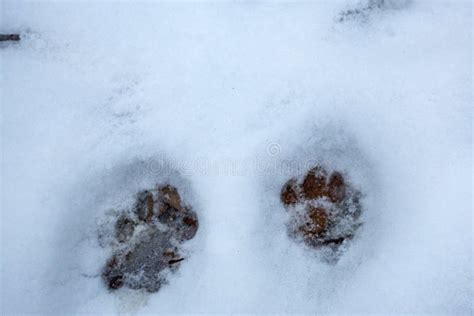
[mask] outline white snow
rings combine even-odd
[[[473,312],[472,173],[472,5],[471,1],[404,1],[403,5],[370,12],[368,19],[337,23],[338,12],[358,6],[358,1],[294,2],[238,2],[212,3],[190,2],[21,2],[12,0],[0,2],[0,33],[21,32],[22,42],[0,47],[0,95],[2,124],[1,197],[1,314],[140,313],[216,312],[277,313],[420,313],[469,314]],[[109,294],[98,274],[109,254],[97,245],[97,229],[106,209],[129,203],[135,191],[162,179],[163,163],[172,165],[164,173],[180,172],[179,181],[200,217],[198,236],[187,244],[192,255],[157,294],[147,295],[124,290]],[[364,227],[336,266],[321,262],[310,250],[286,237],[285,210],[278,200],[281,187],[291,176],[303,173],[316,160],[349,173],[352,182],[364,192]],[[286,160],[297,166],[289,172],[281,168]]]

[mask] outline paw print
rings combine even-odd
[[[280,197],[283,204],[291,216],[287,226],[289,235],[295,239],[301,239],[307,245],[316,249],[324,248],[332,253],[333,257],[338,257],[341,245],[353,238],[356,231],[361,225],[360,216],[362,208],[360,202],[361,194],[346,181],[342,173],[334,170],[330,175],[322,166],[317,166],[307,172],[303,179],[292,178],[283,186]]]
[[[188,206],[183,204],[177,188],[167,184],[152,190],[145,190],[138,193],[136,197],[135,205],[129,209],[123,211],[114,223],[113,254],[106,263],[102,273],[102,278],[109,289],[114,290],[125,286],[132,289],[144,289],[149,292],[157,292],[166,281],[166,275],[169,271],[173,272],[178,268],[181,261],[185,260],[180,250],[182,243],[193,238],[198,230],[198,221],[196,213]]]

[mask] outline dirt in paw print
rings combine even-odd
[[[144,190],[137,194],[135,203],[131,208],[121,211],[114,224],[111,244],[114,250],[112,255],[106,263],[102,271],[102,277],[108,289],[113,290],[123,287],[134,289],[144,289],[149,292],[157,292],[166,281],[166,274],[175,271],[185,258],[179,249],[182,243],[193,238],[198,230],[198,219],[196,213],[187,205],[183,204],[178,189],[168,184],[152,190]]]
[[[360,218],[362,208],[360,201],[361,194],[348,183],[342,173],[334,171],[329,174],[322,166],[317,166],[310,170],[300,179],[292,178],[283,186],[280,197],[282,202],[289,213],[290,218],[287,224],[288,232],[291,237],[298,240],[303,240],[305,244],[313,248],[323,251],[325,258],[329,261],[337,260],[341,252],[341,246],[353,238],[356,231],[362,225]]]

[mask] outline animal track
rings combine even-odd
[[[358,20],[362,22],[367,22],[372,14],[378,11],[388,10],[392,10],[401,9],[408,6],[412,0],[367,0],[365,6],[363,3],[359,3],[359,6],[354,8],[345,10],[340,13],[338,17],[338,21],[342,22],[354,20]]]
[[[185,260],[180,251],[180,245],[184,242],[193,238],[198,230],[198,221],[196,213],[188,206],[183,204],[180,194],[176,188],[168,184],[153,190],[145,190],[138,193],[136,197],[136,201],[134,206],[121,212],[114,224],[113,242],[114,252],[105,265],[102,272],[102,278],[109,289],[114,290],[124,286],[133,289],[144,289],[149,292],[155,292],[159,290],[162,284],[166,283],[166,273],[177,269],[181,261]]]
[[[335,261],[340,254],[341,246],[354,237],[355,232],[362,224],[359,219],[362,211],[360,200],[361,194],[348,183],[340,172],[335,171],[330,174],[321,166],[317,166],[307,172],[303,179],[292,178],[283,186],[280,197],[282,202],[290,215],[290,219],[287,225],[289,235],[293,238],[303,240],[305,244],[313,248],[323,250],[328,261]]]

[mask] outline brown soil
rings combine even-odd
[[[281,194],[281,201],[286,205],[291,205],[296,204],[299,200],[299,195],[298,188],[296,185],[296,181],[297,180],[293,179],[288,182],[287,183],[284,187]]]
[[[320,167],[316,167],[309,171],[304,179],[302,186],[304,197],[307,199],[314,199],[326,196],[327,194],[327,189],[326,185],[327,179],[327,174],[325,170]]]

